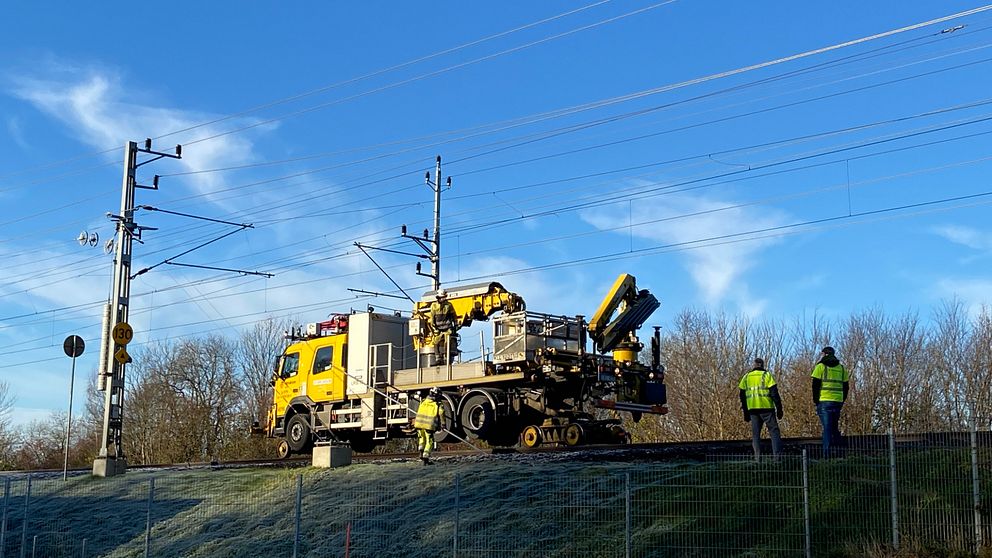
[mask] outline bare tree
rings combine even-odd
[[[18,438],[17,434],[13,428],[11,422],[11,417],[15,400],[14,396],[7,382],[0,381],[0,470],[15,468],[15,448],[17,444]]]
[[[271,404],[271,383],[273,375],[273,366],[275,357],[282,353],[285,346],[284,333],[290,326],[289,321],[270,318],[256,323],[253,327],[241,333],[236,352],[237,360],[248,394],[248,409],[252,421],[264,422]]]

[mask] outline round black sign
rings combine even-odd
[[[66,355],[73,358],[79,357],[83,352],[85,348],[85,344],[82,338],[76,335],[71,335],[66,338],[63,345],[63,348]]]

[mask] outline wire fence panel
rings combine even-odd
[[[937,539],[952,550],[968,550],[974,547],[975,526],[972,499],[971,466],[971,448],[953,448],[955,449],[898,450],[896,456],[899,511],[898,523],[901,534],[901,546],[912,546]]]
[[[992,544],[992,432],[879,435],[853,447],[839,447],[833,459],[822,459],[812,445],[807,457],[793,454],[757,462],[750,456],[712,457],[703,462],[588,462],[533,456],[438,461],[432,468],[409,461],[363,464],[340,469],[186,471],[150,474],[139,472],[112,478],[0,477],[5,496],[0,504],[0,558],[167,557],[446,557],[638,558],[723,556],[748,557],[923,555],[936,549],[947,555],[984,555]]]
[[[354,475],[342,470],[317,471],[306,475],[301,515],[303,525],[300,556],[322,557],[347,555],[351,558],[410,556],[411,552],[434,551],[433,555],[450,556],[452,549],[452,522],[453,476],[449,473],[425,475],[421,466],[407,463],[363,470]]]
[[[148,504],[150,503],[150,529],[147,533],[149,550],[148,555],[157,558],[229,556],[291,557],[295,521],[295,475],[291,473],[259,476],[248,470],[232,471],[218,471],[216,476],[199,473],[184,473],[160,476],[154,480],[154,487],[146,481],[141,510],[136,510],[142,525],[140,545],[144,549]]]
[[[827,556],[837,552],[845,546],[860,545],[887,545],[891,543],[892,531],[891,482],[888,455],[874,450],[860,451],[847,449],[840,458],[813,461],[810,466],[811,533],[813,556]]]
[[[93,556],[141,556],[141,547],[134,542],[141,540],[145,531],[144,515],[135,511],[144,511],[147,482],[124,478],[104,479],[78,478],[66,483],[60,478],[24,478],[11,483],[11,497],[3,554],[4,558],[30,556],[33,548],[36,556],[64,558],[86,555]],[[24,498],[30,482],[30,498]]]
[[[639,557],[698,556],[731,556],[749,552],[771,557],[802,556],[805,546],[802,459],[792,456],[757,463],[752,456],[742,456],[704,463],[639,472],[632,475],[633,543],[633,555]]]
[[[539,556],[555,558],[578,557],[625,557],[625,476],[610,472],[605,467],[590,465],[583,467],[561,465],[552,471],[521,467],[508,470],[505,478],[496,486],[490,481],[461,477],[457,511],[458,523],[458,547],[456,556],[472,557]]]

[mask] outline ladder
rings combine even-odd
[[[392,386],[392,377],[393,347],[392,342],[369,346],[369,386],[373,393],[372,399],[373,415],[373,440],[387,440],[390,426],[406,424],[408,420],[407,416],[408,398],[407,393],[395,390]]]

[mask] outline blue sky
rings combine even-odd
[[[79,4],[6,6],[0,35],[0,258],[0,377],[15,389],[18,423],[65,408],[69,367],[60,345],[67,334],[80,334],[91,348],[77,363],[77,389],[94,378],[101,309],[110,288],[111,257],[74,241],[82,229],[110,239],[114,229],[104,214],[119,211],[123,144],[153,136],[157,149],[184,143],[182,161],[163,160],[141,168],[142,182],[162,174],[160,191],[138,191],[138,204],[255,225],[176,261],[274,273],[272,279],[163,265],[133,281],[131,313],[136,345],[216,331],[233,334],[268,315],[312,321],[367,305],[407,310],[404,300],[358,298],[346,289],[392,290],[392,286],[352,244],[415,249],[397,240],[401,224],[420,231],[431,222],[431,193],[422,180],[439,153],[454,184],[444,200],[442,281],[448,285],[492,278],[524,296],[533,311],[590,315],[618,273],[631,272],[664,303],[654,320],[661,325],[689,305],[775,320],[815,310],[835,318],[866,307],[922,313],[955,296],[975,311],[992,300],[992,227],[988,226],[992,128],[992,10],[746,71],[736,71],[981,7],[976,1],[678,2],[321,3]],[[135,269],[154,265],[232,228],[144,210],[138,224],[154,227],[135,248]],[[376,259],[412,294],[425,290],[411,259],[380,252]]]

